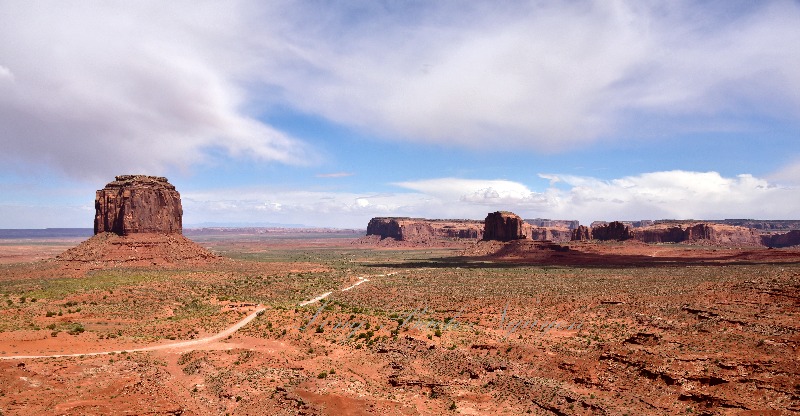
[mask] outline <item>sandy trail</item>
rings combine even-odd
[[[359,277],[360,280],[350,286],[340,290],[342,292],[350,290],[363,283],[371,281],[367,278],[369,277],[373,278],[378,277],[382,277],[394,275],[400,272],[393,272],[389,273],[366,276]],[[299,303],[298,306],[304,306],[315,303],[322,300],[326,298],[334,292],[326,292],[312,299]]]
[[[153,345],[145,347],[122,350],[105,351],[84,353],[63,354],[41,355],[30,355],[0,356],[0,360],[28,359],[45,358],[73,357],[118,354],[125,352],[143,352],[161,350],[187,350],[193,347],[221,340],[231,335],[246,325],[254,319],[263,311],[267,308],[262,305],[258,305],[256,309],[243,319],[230,327],[214,335],[194,340],[181,341],[173,343]]]
[[[143,352],[163,350],[185,351],[197,346],[221,340],[231,335],[246,325],[254,319],[263,311],[267,308],[262,305],[258,305],[256,309],[243,319],[230,327],[214,335],[194,340],[181,341],[167,344],[161,344],[144,347],[123,350],[103,351],[83,353],[38,355],[28,355],[0,356],[0,360],[11,360],[26,359],[49,358],[73,357],[106,355],[135,352]],[[334,292],[330,291],[322,294],[308,301],[301,302],[298,306],[303,306],[317,302],[326,298]],[[348,291],[361,284],[369,281],[368,277],[360,277],[358,282],[340,291]],[[390,273],[368,276],[370,277],[378,277],[394,275],[399,272],[394,272]]]
[[[362,277],[361,280],[350,286],[341,290],[342,291],[348,291],[352,289],[361,284],[369,281],[370,280]]]
[[[320,295],[310,300],[299,303],[299,306],[305,306],[317,302],[326,298],[331,294],[334,292],[327,292],[325,293]]]

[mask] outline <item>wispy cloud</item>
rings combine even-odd
[[[176,2],[168,5],[155,2],[145,2],[123,6],[49,3],[4,2],[0,9],[0,38],[16,40],[0,43],[0,142],[3,148],[0,160],[43,164],[78,177],[106,178],[120,172],[137,171],[159,173],[170,167],[186,168],[208,160],[214,152],[223,152],[233,157],[292,164],[304,164],[317,158],[313,149],[301,141],[258,120],[250,106],[252,98],[245,85],[254,78],[247,68],[247,54],[259,51],[235,47],[251,32],[234,30],[246,17],[246,12],[233,5],[223,7]]]
[[[185,224],[195,224],[208,222],[305,224],[310,226],[365,227],[370,218],[377,216],[404,216],[434,218],[460,218],[483,219],[489,211],[510,210],[526,218],[537,217],[580,220],[584,225],[595,220],[626,220],[667,218],[686,219],[754,218],[765,219],[796,219],[796,207],[800,205],[800,188],[745,174],[727,177],[716,172],[660,171],[609,179],[561,174],[540,174],[529,183],[498,179],[435,178],[391,184],[403,190],[395,192],[347,192],[298,189],[290,190],[273,187],[229,187],[181,192]],[[25,202],[28,190],[6,190],[16,193],[21,203],[0,202],[0,228],[19,228],[91,226],[92,204],[74,204],[83,198],[74,195],[45,203]]]
[[[0,42],[0,160],[40,163],[80,176],[108,177],[121,171],[163,172],[168,167],[187,167],[210,160],[219,151],[237,158],[292,164],[312,163],[318,157],[313,147],[258,118],[275,106],[322,118],[381,137],[474,148],[519,147],[528,151],[555,151],[589,145],[599,138],[637,137],[656,120],[661,130],[748,127],[752,115],[796,121],[800,120],[800,50],[787,45],[800,37],[800,4],[792,1],[738,2],[644,2],[638,1],[516,2],[444,2],[388,3],[367,1],[336,3],[242,1],[214,3],[144,1],[121,5],[72,3],[2,2],[0,13],[0,37],[14,42]]]
[[[520,146],[528,150],[562,150],[588,144],[601,137],[621,136],[636,137],[657,121],[661,131],[742,127],[744,113],[800,119],[800,51],[784,47],[786,39],[800,38],[800,6],[797,2],[776,1],[753,4],[722,2],[688,2],[581,1],[575,2],[519,2],[489,3],[431,2],[422,7],[424,11],[409,17],[410,12],[363,7],[361,19],[353,19],[348,10],[326,10],[324,20],[309,12],[291,16],[316,30],[293,32],[289,42],[298,47],[292,61],[307,71],[278,72],[275,80],[295,92],[285,97],[297,107],[374,133],[403,139],[473,147]]]
[[[596,219],[656,219],[661,218],[696,219],[744,218],[787,219],[796,217],[794,208],[800,204],[800,192],[795,188],[779,185],[748,174],[726,177],[714,172],[665,171],[647,173],[608,180],[568,175],[548,175],[547,178],[556,177],[567,186],[567,190],[552,190],[556,201],[550,212],[554,215],[570,215],[583,220]]]
[[[355,174],[348,172],[336,172],[334,173],[326,173],[316,174],[315,177],[320,178],[337,178],[353,176]]]
[[[516,181],[444,178],[402,182],[394,184],[409,191],[384,194],[253,189],[227,189],[185,194],[184,203],[187,221],[196,223],[218,219],[245,222],[263,221],[333,226],[364,227],[372,216],[408,216],[434,218],[462,218],[483,219],[489,211],[511,210],[525,217],[544,217],[564,219],[577,219],[586,224],[595,220],[624,220],[669,218],[686,219],[754,218],[767,219],[796,218],[795,207],[800,205],[800,193],[797,188],[783,186],[746,174],[728,178],[716,172],[665,171],[646,173],[607,180],[592,177],[556,174],[538,175],[559,187],[544,182],[540,191],[533,190],[527,185]]]
[[[800,160],[796,160],[781,167],[766,178],[777,183],[787,184],[789,185],[800,186]]]

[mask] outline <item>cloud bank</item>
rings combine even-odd
[[[170,167],[185,168],[205,161],[215,152],[258,160],[300,164],[314,156],[307,145],[260,121],[248,110],[251,100],[245,84],[249,76],[243,69],[246,51],[230,50],[244,33],[231,32],[228,28],[237,25],[244,11],[233,7],[227,10],[190,3],[145,2],[123,5],[106,3],[4,2],[0,7],[0,37],[9,41],[0,43],[0,143],[4,150],[0,158],[6,163],[36,162],[79,177],[105,178],[119,172],[136,171],[159,173]]]
[[[236,190],[214,190],[183,195],[186,223],[200,223],[209,221],[248,222],[266,221],[320,226],[365,227],[369,218],[376,216],[405,216],[435,218],[460,218],[483,219],[489,211],[510,210],[526,218],[579,219],[584,225],[596,220],[684,219],[714,219],[737,218],[778,219],[794,218],[800,201],[800,193],[797,188],[782,186],[746,174],[733,177],[725,177],[716,172],[664,171],[604,180],[591,177],[555,174],[541,174],[533,181],[543,185],[540,191],[532,190],[530,186],[516,181],[444,178],[395,183],[403,192],[376,194],[359,193],[240,189]]]
[[[211,160],[218,154],[269,162],[297,164],[315,160],[315,148],[264,121],[272,109],[281,108],[326,119],[385,138],[477,148],[519,146],[530,151],[560,151],[614,138],[696,129],[750,128],[757,118],[798,122],[800,116],[800,49],[788,46],[800,39],[800,4],[789,0],[757,2],[621,1],[535,2],[266,2],[244,1],[214,3],[145,1],[125,4],[8,1],[0,4],[0,38],[14,40],[0,43],[0,161],[24,167],[32,161],[79,176],[105,177],[123,171],[163,172],[167,168],[184,168]]]
[[[597,220],[693,219],[751,218],[762,219],[796,219],[796,207],[800,205],[800,189],[795,185],[787,185],[746,174],[728,177],[715,172],[661,171],[610,179],[558,174],[539,174],[527,183],[500,179],[435,178],[381,185],[395,188],[393,192],[357,192],[302,190],[273,187],[251,187],[208,189],[181,192],[185,225],[208,223],[246,224],[251,223],[301,224],[311,226],[365,228],[370,218],[377,216],[483,219],[489,211],[510,210],[526,218],[576,219],[585,225]],[[18,202],[0,203],[0,228],[81,227],[91,227],[93,207],[90,203],[77,205],[69,202],[77,197],[46,203],[26,202],[20,189]]]
[[[427,7],[424,15],[410,18],[393,10],[375,12],[367,19],[352,22],[345,13],[328,16],[320,31],[330,36],[308,36],[291,42],[303,45],[297,59],[303,67],[313,68],[313,77],[291,77],[281,83],[301,88],[301,93],[286,96],[295,105],[341,122],[404,139],[487,148],[496,146],[500,139],[504,146],[523,146],[528,149],[560,150],[573,148],[610,135],[635,136],[654,120],[678,130],[739,125],[742,114],[756,114],[800,118],[800,74],[795,69],[800,61],[800,51],[785,48],[787,39],[800,39],[800,5],[795,2],[766,2],[754,7],[740,2],[672,2],[580,1],[576,2],[508,2],[490,3],[435,2]],[[316,91],[316,100],[304,100]]]

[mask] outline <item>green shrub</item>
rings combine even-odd
[[[83,325],[81,324],[75,324],[73,328],[67,332],[71,335],[78,335],[86,331]]]

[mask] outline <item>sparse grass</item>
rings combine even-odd
[[[654,385],[668,394],[680,394],[677,379],[699,384],[720,383],[715,388],[732,394],[745,392],[747,385],[730,377],[742,356],[729,353],[743,349],[767,362],[786,363],[783,341],[797,333],[796,312],[785,312],[794,304],[778,297],[781,286],[789,294],[796,293],[800,264],[781,264],[611,266],[551,266],[481,262],[458,258],[456,250],[374,250],[348,247],[294,248],[254,247],[251,252],[239,251],[222,240],[214,242],[228,257],[255,260],[202,269],[180,268],[156,271],[122,269],[73,278],[55,275],[40,279],[0,277],[0,330],[42,330],[38,337],[65,337],[80,327],[103,338],[128,337],[186,339],[214,332],[242,318],[242,314],[225,303],[264,303],[268,309],[233,337],[273,339],[256,345],[287,345],[286,351],[265,353],[261,350],[195,351],[178,357],[179,371],[204,380],[187,388],[204,403],[257,402],[267,390],[284,401],[284,393],[312,380],[336,395],[337,384],[351,383],[353,375],[365,379],[359,388],[377,398],[401,402],[428,392],[426,387],[403,383],[432,382],[429,397],[438,410],[458,410],[450,387],[456,379],[460,390],[500,398],[512,414],[531,412],[531,402],[567,411],[595,406],[610,414],[645,414],[648,410],[637,395],[649,394],[638,387]],[[297,307],[298,302],[333,289],[324,312],[302,333],[298,330],[317,311],[319,304]],[[351,371],[349,364],[367,357],[382,369],[378,379]],[[594,371],[608,377],[613,393],[598,388],[591,379]],[[536,321],[536,327],[521,328],[506,338],[503,325]],[[376,276],[356,290],[337,292],[360,276]],[[581,330],[542,330],[554,322],[565,326],[581,321]],[[387,387],[386,374],[398,374],[399,386]],[[125,358],[141,363],[154,356],[145,353]],[[679,413],[687,408],[684,401],[663,413]],[[427,369],[423,377],[410,376],[415,368]],[[714,362],[694,362],[699,357],[713,357]],[[763,374],[774,370],[761,363]],[[400,328],[414,310],[417,314]],[[115,356],[118,367],[123,356]]]

